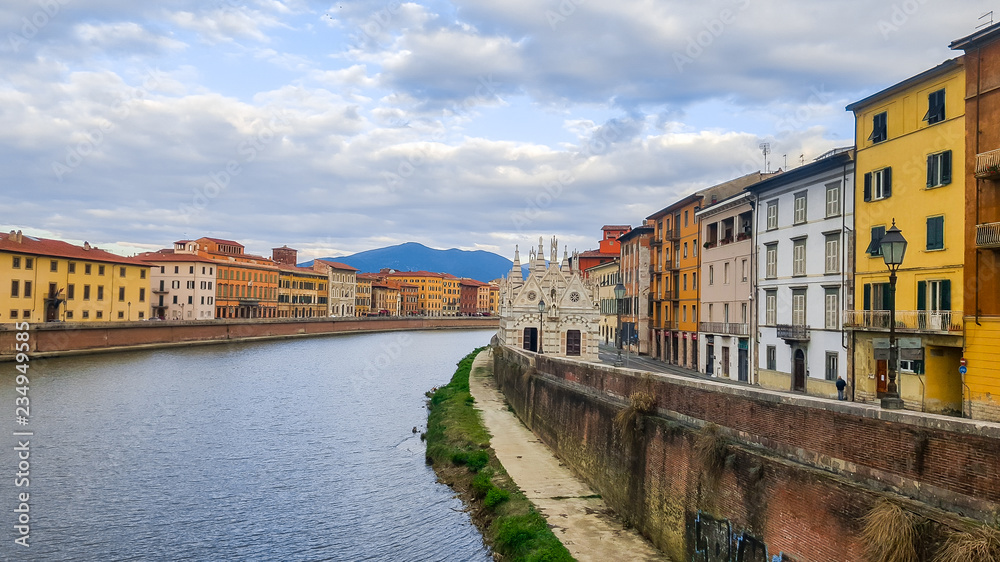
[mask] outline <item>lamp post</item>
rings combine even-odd
[[[538,353],[543,355],[543,343],[544,317],[544,313],[546,309],[546,305],[544,299],[540,299],[538,304],[538,308],[540,316],[540,321],[538,343]]]
[[[616,366],[622,366],[622,322],[621,318],[622,310],[622,301],[626,292],[626,288],[622,283],[618,283],[614,289],[614,294],[616,299],[617,317],[617,330],[616,337],[617,357]]]
[[[132,302],[128,301],[128,315],[127,320],[130,321],[131,321],[131,312],[130,314],[131,303]]]
[[[898,356],[898,351],[895,333],[895,318],[896,304],[895,299],[896,273],[902,262],[906,251],[907,243],[900,230],[896,227],[894,219],[892,225],[882,238],[880,244],[883,259],[890,272],[889,282],[890,298],[890,314],[889,343],[890,347],[887,392],[881,400],[881,408],[886,409],[902,409],[904,404],[900,397],[896,383]]]

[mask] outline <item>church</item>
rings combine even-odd
[[[562,261],[557,263],[558,244],[554,236],[551,242],[551,261],[547,265],[544,254],[543,239],[539,239],[538,249],[529,251],[527,279],[523,277],[519,253],[516,246],[513,266],[510,273],[501,284],[500,323],[498,338],[501,344],[547,355],[577,358],[588,361],[598,361],[600,312],[594,301],[590,288],[583,281],[575,259],[571,261],[565,249]]]

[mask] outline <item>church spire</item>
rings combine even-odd
[[[515,245],[515,254],[511,271],[508,277],[509,283],[513,286],[517,286],[523,284],[522,269],[519,256],[519,250],[517,245]]]

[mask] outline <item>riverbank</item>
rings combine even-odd
[[[481,411],[483,422],[490,435],[490,445],[507,472],[547,520],[556,535],[579,562],[603,562],[609,560],[624,560],[648,562],[670,560],[634,529],[625,528],[600,496],[568,469],[545,444],[524,425],[509,407],[494,378],[492,356],[481,352],[473,364],[470,380],[470,390],[477,408]]]
[[[474,404],[475,400],[470,393],[470,374],[475,356],[487,354],[480,347],[461,360],[450,383],[428,394],[427,462],[432,465],[439,479],[457,491],[469,508],[471,516],[498,560],[515,560],[559,562],[573,560],[572,556],[550,529],[545,519],[509,476],[490,446],[490,437]]]
[[[347,318],[325,317],[309,319],[237,319],[189,321],[98,322],[32,324],[27,331],[29,349],[24,350],[24,340],[17,340],[17,335],[24,332],[13,324],[0,324],[0,362],[14,360],[18,351],[26,351],[33,358],[101,353],[171,347],[322,336],[346,333],[361,333],[418,330],[451,329],[496,329],[498,320],[494,317],[419,317]]]

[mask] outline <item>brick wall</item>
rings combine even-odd
[[[779,394],[752,388],[683,377],[659,376],[643,381],[642,373],[507,350],[496,354],[495,370],[498,382],[518,415],[562,459],[602,494],[611,506],[675,559],[689,561],[706,538],[705,529],[725,521],[730,549],[758,543],[772,555],[782,552],[797,560],[863,560],[859,520],[880,496],[900,497],[909,508],[943,525],[958,524],[961,515],[987,521],[1000,507],[1000,426],[903,412],[887,412],[855,404]],[[658,415],[643,417],[643,429],[625,437],[614,428],[613,417],[627,403],[626,397],[641,387],[657,396]],[[714,476],[694,450],[707,424],[715,424],[727,443],[724,469]],[[736,554],[718,560],[737,560]]]

